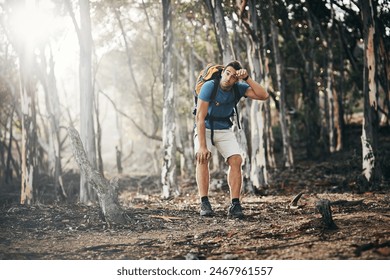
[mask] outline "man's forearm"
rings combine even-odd
[[[199,144],[200,147],[206,147],[206,135],[205,137],[206,131],[205,122],[203,121],[197,121],[197,132]]]
[[[268,93],[263,86],[262,86],[257,82],[249,77],[246,81],[248,84],[252,89],[257,98],[255,99],[265,100],[269,98],[269,94]]]

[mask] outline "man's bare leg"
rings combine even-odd
[[[239,199],[240,197],[242,181],[242,170],[241,172],[242,157],[239,155],[234,155],[230,157],[229,157],[227,162],[228,162],[229,167],[228,174],[228,184],[230,189],[230,193],[231,199],[237,198]]]
[[[201,208],[200,215],[203,216],[213,216],[214,212],[208,199],[209,184],[210,180],[209,171],[209,164],[208,162],[206,163],[197,163],[196,168],[196,178],[198,187],[199,195],[201,199]]]
[[[242,182],[242,170],[241,172],[242,157],[239,155],[234,155],[229,157],[227,161],[229,165],[228,176],[228,182],[230,190],[230,194],[232,203],[231,204],[228,211],[228,216],[235,218],[243,218],[242,207],[241,209],[240,198]]]

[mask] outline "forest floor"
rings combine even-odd
[[[243,194],[242,202],[246,218],[239,220],[226,218],[229,201],[229,193],[225,186],[211,189],[209,196],[217,216],[210,218],[199,217],[199,203],[195,181],[180,182],[181,195],[168,200],[161,200],[158,178],[144,177],[121,177],[119,181],[121,189],[119,196],[121,203],[131,217],[130,225],[108,227],[101,219],[98,206],[87,206],[74,203],[63,203],[37,204],[33,206],[23,206],[3,192],[0,202],[0,259],[46,260],[91,259],[156,259],[160,260],[183,259],[241,259],[304,260],[353,259],[368,260],[390,259],[390,180],[389,176],[390,148],[390,133],[389,129],[381,131],[382,162],[387,171],[381,184],[370,190],[362,188],[359,179],[361,164],[359,127],[349,129],[348,136],[352,144],[343,151],[316,161],[310,161],[297,157],[294,170],[281,170],[271,174],[270,186],[256,194]],[[325,227],[320,214],[316,209],[316,202],[323,199],[331,201],[331,209],[336,227],[329,229]],[[290,202],[299,192],[304,192],[296,207],[289,207]]]

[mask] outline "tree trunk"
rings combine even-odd
[[[41,65],[39,73],[44,87],[46,108],[48,112],[49,116],[48,143],[48,150],[47,148],[48,157],[49,173],[52,177],[54,181],[54,192],[56,199],[65,198],[67,197],[63,184],[62,175],[61,152],[60,126],[59,121],[59,116],[61,116],[61,111],[54,70],[54,62],[51,49],[50,49],[48,60],[45,55],[45,49],[41,48]]]
[[[266,161],[269,167],[276,170],[276,164],[274,148],[274,138],[272,128],[271,105],[271,97],[265,102],[264,107],[265,139],[266,145],[265,143],[266,149]],[[267,55],[267,51],[265,47],[263,50],[264,66],[264,83],[265,89],[269,90],[271,82],[271,76],[269,68],[269,59]],[[266,34],[266,30],[264,26],[264,21],[260,21],[260,28],[262,36],[262,45],[266,45],[268,40]]]
[[[331,14],[330,23],[328,24],[327,33],[329,35],[324,38],[324,42],[327,55],[327,63],[326,67],[327,71],[326,79],[326,90],[325,92],[327,100],[326,112],[328,140],[329,140],[329,152],[334,153],[336,150],[336,122],[338,118],[336,111],[337,100],[334,88],[334,78],[333,71],[334,73],[333,60],[333,53],[331,41],[332,36],[334,16],[333,15],[333,0],[331,0]]]
[[[311,18],[311,12],[309,6],[306,1],[308,29],[309,31],[308,42],[309,45],[308,50],[308,56],[305,60],[305,67],[306,81],[304,81],[303,94],[304,92],[304,114],[306,126],[306,140],[307,138],[306,146],[307,156],[311,159],[317,159],[319,155],[323,154],[323,147],[320,142],[320,133],[319,110],[318,97],[315,84],[314,70],[315,54],[315,38],[314,29]],[[305,79],[305,76],[302,77]]]
[[[376,56],[377,56],[378,47],[375,40],[375,31],[373,10],[374,8],[371,0],[359,0],[363,24],[364,46],[364,69],[363,84],[364,106],[364,116],[362,134],[361,138],[362,142],[363,174],[369,185],[371,185],[380,178],[380,169],[377,150],[378,148],[378,100]]]
[[[291,139],[287,120],[286,109],[286,99],[285,86],[283,76],[283,62],[280,54],[278,38],[279,36],[279,32],[278,28],[275,24],[271,18],[270,24],[271,28],[271,32],[274,54],[275,66],[276,70],[277,88],[279,91],[280,96],[279,121],[281,129],[283,146],[283,161],[284,167],[290,168],[294,166],[293,156],[291,144]]]
[[[161,173],[162,191],[162,198],[169,198],[171,195],[171,191],[173,191],[177,194],[179,193],[176,179],[176,139],[175,104],[173,84],[172,51],[173,42],[172,19],[172,8],[170,0],[163,0],[162,4],[163,8],[163,26],[164,30],[163,37],[163,101],[164,105],[163,110],[163,127],[162,131],[163,139],[163,164]]]
[[[235,59],[235,56],[232,47],[231,41],[228,34],[226,24],[224,17],[224,11],[222,5],[222,0],[216,0],[215,1],[209,0],[205,0],[206,4],[211,12],[213,19],[213,23],[215,30],[217,41],[220,51],[222,55],[223,64],[227,65],[226,64],[231,61]]]
[[[96,170],[91,164],[88,159],[81,140],[77,130],[69,126],[68,131],[71,141],[73,154],[79,166],[81,173],[86,179],[90,186],[93,187],[97,194],[100,207],[104,218],[108,225],[115,224],[127,224],[130,219],[129,217],[119,204],[118,199],[118,183],[116,178],[109,181],[103,177],[101,173]]]
[[[96,167],[96,149],[94,123],[94,109],[93,105],[94,99],[94,95],[92,85],[92,65],[91,61],[92,57],[92,46],[91,25],[89,0],[79,0],[80,8],[80,30],[79,34],[80,52],[80,67],[79,71],[80,79],[80,130],[81,138],[83,141],[88,159],[94,169]],[[96,197],[92,187],[88,185],[87,179],[82,174],[80,185],[80,202],[87,204],[96,201]]]
[[[264,136],[264,121],[263,110],[264,104],[259,102],[252,102],[251,111],[251,129],[252,133],[251,142],[251,166],[250,175],[251,181],[254,186],[258,188],[265,187],[268,185],[268,174],[266,164]]]
[[[336,97],[334,97],[335,101],[335,119],[337,119],[336,123],[337,137],[337,141],[336,150],[341,151],[344,146],[344,129],[345,125],[344,120],[344,116],[343,101],[345,82],[345,75],[344,56],[342,52],[340,52],[339,63],[339,68],[340,73],[338,81],[339,87],[334,89]],[[340,26],[338,23],[337,28],[337,33],[339,40],[339,48],[342,49],[342,39],[340,38],[342,35],[340,31]]]
[[[34,51],[34,45],[30,37],[23,41],[15,41],[15,48],[17,51],[19,57],[20,77],[20,95],[22,132],[21,173],[21,192],[20,203],[22,204],[31,205],[36,198],[35,195],[36,191],[34,187],[34,180],[38,170],[37,166],[38,162],[37,149],[37,134],[35,85],[33,79]],[[30,3],[31,5],[35,5],[35,3]],[[26,2],[24,7],[27,8]]]
[[[248,130],[246,134],[248,140],[248,150],[249,166],[248,165],[249,172],[250,184],[248,184],[247,188],[252,187],[251,189],[252,193],[255,189],[254,187],[264,187],[268,185],[268,179],[266,160],[266,136],[265,138],[266,125],[264,113],[264,103],[262,102],[251,100],[253,101],[246,101],[248,114],[248,126],[243,128]],[[256,5],[252,0],[249,4],[249,12],[245,12],[246,6],[248,4],[245,0],[239,8],[243,26],[247,34],[247,55],[251,77],[257,81],[261,81],[263,72],[260,49],[259,28],[259,19],[257,15],[257,10]]]
[[[21,186],[21,196],[20,203],[30,205],[34,202],[34,180],[36,171],[37,161],[36,147],[37,145],[36,125],[35,94],[31,78],[31,73],[32,69],[30,68],[32,61],[32,54],[29,56],[29,50],[25,50],[21,55],[20,64],[20,77],[21,81],[20,86],[22,114],[22,163],[21,167],[22,171]]]
[[[4,138],[4,147],[6,147],[7,151],[7,159],[6,157],[4,172],[5,172],[4,181],[7,184],[11,182],[13,178],[13,171],[11,166],[11,162],[13,158],[12,154],[12,150],[13,130],[13,120],[15,109],[13,105],[12,109],[9,120],[10,120],[9,125],[9,137],[8,146],[6,143],[6,138]],[[1,151],[4,152],[6,151]]]

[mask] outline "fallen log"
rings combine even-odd
[[[80,170],[83,174],[88,182],[98,194],[99,205],[101,209],[104,218],[108,225],[115,224],[126,224],[130,221],[129,217],[119,204],[118,197],[118,180],[115,178],[111,180],[108,180],[101,175],[98,171],[93,168],[88,159],[78,132],[74,127],[68,127],[68,133],[70,137],[72,145],[72,151]]]
[[[331,203],[329,200],[325,199],[316,202],[316,208],[320,213],[322,216],[322,221],[326,229],[333,229],[337,228],[337,227],[333,220],[332,216],[331,207],[330,208]]]

